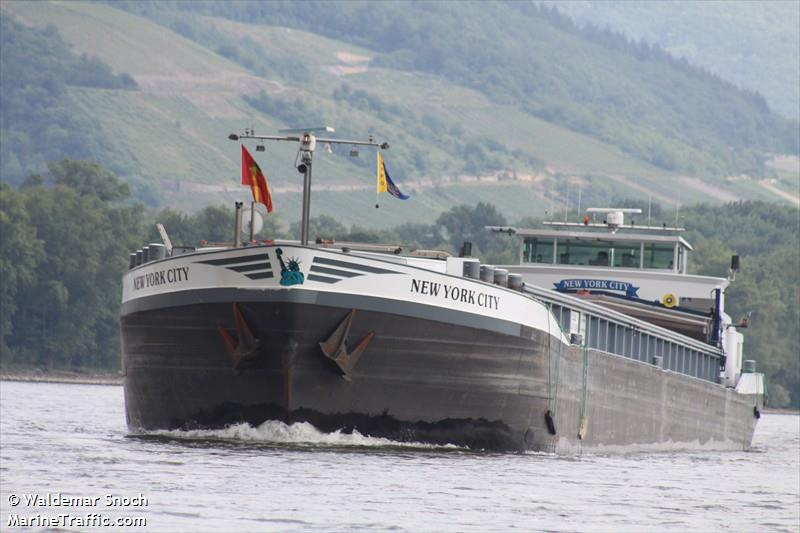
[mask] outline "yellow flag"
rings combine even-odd
[[[386,172],[382,156],[379,150],[377,153],[377,193],[387,192],[387,183]]]

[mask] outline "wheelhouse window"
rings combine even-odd
[[[665,244],[657,243],[644,243],[644,268],[663,269],[672,269],[674,257],[674,245],[670,243]]]
[[[577,265],[610,266],[611,250],[610,242],[600,241],[590,241],[558,240],[557,261],[558,264]]]
[[[553,239],[531,238],[526,238],[524,242],[523,255],[523,262],[532,263],[542,263],[553,264]]]
[[[679,241],[651,242],[623,237],[618,239],[613,236],[609,238],[570,235],[565,232],[563,236],[543,236],[529,235],[524,238],[521,254],[522,263],[568,265],[612,268],[670,270],[685,274],[688,250]]]
[[[641,248],[640,243],[614,243],[614,256],[613,267],[634,268],[639,268],[640,266]]]

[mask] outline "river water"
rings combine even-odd
[[[739,532],[800,531],[800,417],[796,415],[763,414],[750,452],[684,452],[566,457],[538,454],[492,454],[447,447],[407,446],[356,435],[322,435],[309,425],[269,423],[256,428],[242,425],[219,431],[173,432],[131,437],[125,425],[122,387],[114,386],[0,382],[0,531],[99,531],[103,519],[112,525],[105,530],[157,532],[168,531],[574,531],[578,532],[723,531]]]

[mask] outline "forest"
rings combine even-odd
[[[160,239],[153,224],[163,222],[176,244],[196,245],[202,240],[229,241],[233,206],[211,206],[190,215],[170,208],[158,210],[148,209],[133,200],[129,187],[110,171],[91,161],[64,160],[48,164],[48,172],[27,177],[19,186],[0,184],[0,310],[0,362],[4,368],[29,368],[116,371],[119,367],[118,316],[122,277],[128,266],[128,252]],[[735,319],[751,313],[751,326],[746,332],[746,352],[769,377],[770,405],[800,407],[800,253],[798,242],[800,223],[798,209],[759,202],[741,202],[720,206],[700,205],[680,210],[680,223],[689,229],[686,238],[696,247],[689,264],[692,273],[725,277],[731,254],[741,255],[742,270],[727,293],[726,311]],[[442,249],[456,254],[463,241],[473,242],[473,254],[495,264],[517,262],[518,244],[514,238],[489,234],[483,226],[512,224],[531,228],[537,220],[508,221],[493,204],[487,202],[456,206],[441,214],[434,224],[408,223],[383,232],[360,226],[346,227],[327,215],[311,218],[310,236],[330,239],[401,244],[408,248]],[[295,238],[299,235],[299,224],[272,214],[267,219],[258,239]],[[656,205],[652,207],[653,218],[672,222],[674,215]],[[620,205],[643,207],[642,202],[620,199]]]

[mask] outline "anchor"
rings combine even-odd
[[[349,374],[355,367],[370,341],[375,336],[375,332],[370,332],[362,339],[358,343],[352,352],[348,351],[347,342],[348,335],[357,310],[353,309],[340,324],[327,340],[318,343],[324,355],[333,361],[341,371],[343,379],[347,381],[351,381]]]
[[[254,362],[261,345],[261,341],[252,334],[251,330],[239,309],[237,303],[232,304],[234,320],[236,325],[236,339],[226,330],[221,327],[217,328],[223,340],[228,355],[232,361],[234,370],[239,372],[242,367]]]

